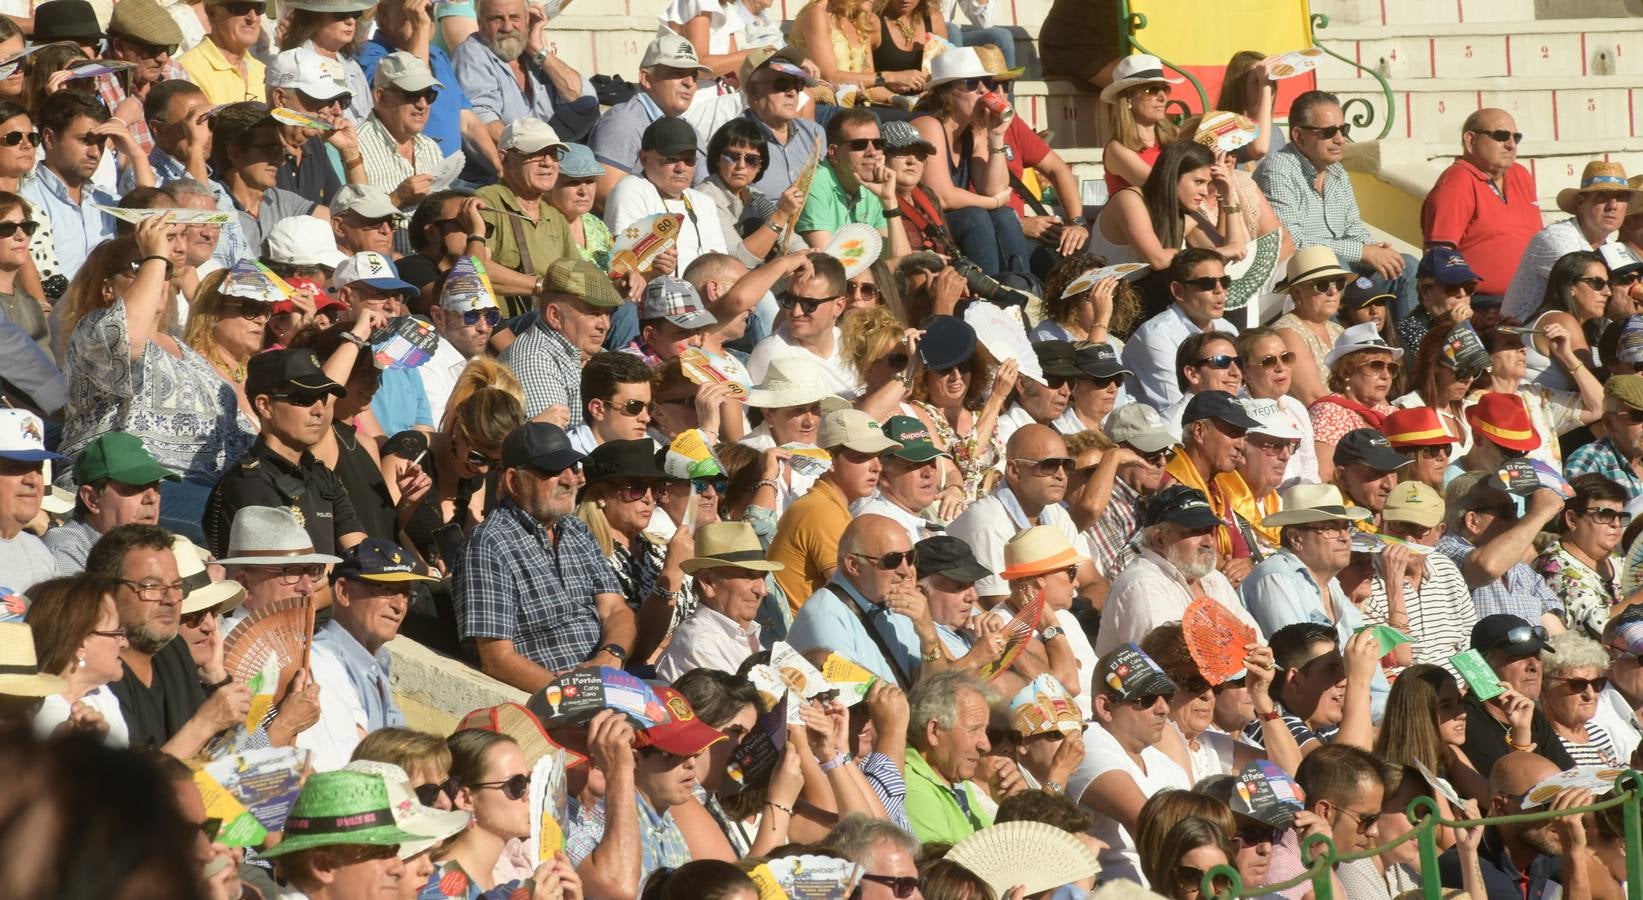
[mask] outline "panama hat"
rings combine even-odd
[[[783,357],[771,361],[762,381],[749,389],[747,400],[748,406],[764,409],[803,406],[819,402],[832,395],[822,384],[820,364],[813,360],[800,357]]]
[[[342,768],[342,771],[379,776],[386,786],[389,803],[396,825],[408,832],[423,836],[422,840],[403,842],[397,855],[403,860],[412,858],[465,829],[472,819],[469,812],[458,810],[444,811],[420,803],[410,786],[409,777],[401,767],[391,763],[374,760],[354,760]]]
[[[1349,270],[1342,267],[1336,254],[1327,246],[1313,245],[1296,252],[1287,263],[1285,277],[1275,284],[1275,288],[1280,291],[1286,290],[1292,286],[1329,277],[1342,277],[1350,280],[1357,276]]]
[[[783,571],[785,564],[767,560],[762,546],[751,525],[741,521],[724,521],[702,525],[695,534],[695,556],[682,562],[681,569],[685,574],[692,575],[706,568],[731,567],[763,572]]]
[[[1274,527],[1332,521],[1358,522],[1368,519],[1373,515],[1368,510],[1357,507],[1347,507],[1339,488],[1332,484],[1315,484],[1301,483],[1279,491],[1282,511],[1266,516],[1260,524],[1264,527]]]
[[[39,672],[34,639],[31,627],[24,622],[0,622],[0,695],[28,697],[45,697],[65,693],[68,689],[67,681],[58,675]]]
[[[942,52],[929,63],[929,77],[925,91],[930,91],[943,84],[974,78],[991,78],[992,74],[974,48],[958,46],[952,46]]]
[[[1113,82],[1101,91],[1100,98],[1103,102],[1114,103],[1121,94],[1135,86],[1154,83],[1177,84],[1182,83],[1184,79],[1165,77],[1162,63],[1158,57],[1146,54],[1135,54],[1124,58],[1116,64],[1113,74]]]
[[[1333,368],[1336,362],[1353,353],[1371,350],[1383,351],[1391,354],[1394,360],[1400,360],[1404,355],[1403,348],[1390,346],[1386,341],[1373,321],[1367,321],[1346,328],[1338,337],[1333,347],[1326,355],[1324,361],[1326,368]]]
[[[263,858],[275,858],[314,848],[333,846],[392,846],[423,841],[428,838],[399,827],[392,809],[385,781],[381,775],[342,770],[311,774],[304,784],[285,822],[283,838],[277,846],[260,853]]]
[[[1559,209],[1571,215],[1575,215],[1579,195],[1589,193],[1626,193],[1629,210],[1643,200],[1643,192],[1629,182],[1623,166],[1619,163],[1600,160],[1595,160],[1585,164],[1578,187],[1561,189],[1557,194],[1556,203]]]
[[[227,557],[216,561],[222,565],[252,565],[275,566],[319,563],[336,564],[342,561],[340,557],[315,552],[311,537],[288,507],[247,506],[240,509],[235,513],[231,526]]]
[[[185,616],[214,608],[220,616],[240,607],[246,595],[245,587],[236,581],[212,581],[207,565],[208,553],[184,536],[175,534],[172,547],[184,593],[179,615]]]
[[[1079,565],[1089,561],[1087,557],[1079,554],[1059,527],[1048,525],[1038,525],[1023,531],[1007,542],[1004,549],[1005,567],[1000,576],[1007,581],[1032,577]]]

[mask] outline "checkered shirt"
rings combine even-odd
[[[1503,613],[1515,615],[1532,624],[1538,624],[1546,612],[1563,613],[1564,603],[1527,564],[1519,562],[1512,565],[1502,577],[1482,586],[1472,588],[1471,594],[1478,618]],[[1454,533],[1447,533],[1440,538],[1435,549],[1451,559],[1459,570],[1465,572],[1464,560],[1476,547]]]
[[[499,357],[500,361],[509,366],[519,379],[526,394],[525,414],[533,419],[551,405],[567,405],[570,413],[567,431],[581,425],[583,413],[580,391],[582,361],[580,351],[539,317],[534,325],[516,339]]]
[[[1321,244],[1333,250],[1343,266],[1352,266],[1360,261],[1364,246],[1371,238],[1362,218],[1349,177],[1343,165],[1336,163],[1325,169],[1325,193],[1321,194],[1312,187],[1318,172],[1294,144],[1289,144],[1263,162],[1256,172],[1255,180],[1299,248]]]
[[[596,603],[596,594],[621,594],[619,583],[585,524],[574,516],[560,518],[551,536],[546,528],[510,499],[505,497],[494,511],[480,524],[464,547],[453,581],[453,600],[461,639],[488,638],[510,640],[519,654],[552,671],[564,671],[584,663],[601,643],[602,623]]]
[[[127,97],[127,92],[112,75],[103,75],[96,78],[99,95],[106,109],[112,114]],[[144,154],[150,153],[155,147],[151,132],[144,117],[140,114],[135,121],[125,123]]]

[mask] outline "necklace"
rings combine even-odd
[[[917,34],[917,27],[911,20],[911,14],[907,17],[902,19],[892,19],[891,22],[895,25],[905,41],[912,44]]]

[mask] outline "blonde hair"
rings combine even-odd
[[[448,398],[446,412],[439,426],[441,431],[449,431],[455,422],[458,410],[470,397],[485,389],[493,389],[511,397],[520,405],[522,414],[525,397],[522,386],[513,372],[508,366],[490,357],[480,356],[470,361],[460,374]],[[478,437],[474,432],[467,432],[470,438]],[[498,438],[495,444],[500,445],[502,439]]]
[[[206,277],[200,284],[189,306],[189,315],[183,329],[182,339],[184,343],[211,362],[229,367],[243,365],[247,359],[226,360],[222,358],[222,352],[215,342],[214,329],[222,317],[221,313],[225,304],[233,301],[221,293],[220,288],[228,273],[227,269],[219,269]]]
[[[841,323],[840,354],[844,360],[860,377],[864,377],[872,363],[890,353],[902,341],[906,327],[886,307],[874,306],[852,310]]]
[[[451,763],[451,752],[444,738],[435,735],[406,728],[386,727],[371,732],[362,739],[353,752],[351,760],[367,760],[390,763],[398,766],[414,779],[419,772],[430,770],[448,774]]]
[[[1116,443],[1101,431],[1095,430],[1086,430],[1063,436],[1069,454],[1075,458],[1083,453],[1093,450],[1097,450],[1103,453],[1116,448]]]
[[[1140,125],[1136,122],[1128,99],[1136,91],[1147,85],[1143,84],[1129,88],[1117,97],[1114,103],[1110,104],[1114,139],[1123,146],[1133,151],[1139,152],[1145,148],[1140,136]],[[1166,117],[1155,125],[1156,145],[1161,148],[1175,142],[1178,137],[1178,126]]]
[[[587,499],[579,503],[576,509],[576,517],[582,520],[599,546],[603,556],[608,557],[614,553],[615,533],[597,500]]]

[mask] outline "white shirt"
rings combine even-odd
[[[1141,401],[1160,409],[1167,407],[1181,396],[1174,368],[1177,349],[1190,335],[1201,331],[1186,315],[1179,303],[1174,303],[1141,325],[1126,343],[1122,356],[1125,366],[1135,374],[1130,380],[1131,394]],[[1238,329],[1223,318],[1210,322],[1210,330],[1236,335]]]
[[[1091,688],[1091,681],[1099,659],[1076,616],[1069,610],[1053,610],[1054,624],[1061,628],[1077,663],[1078,694],[1074,697],[1086,720],[1093,716]],[[1002,604],[988,613],[1006,625],[1014,613],[1007,605]],[[1071,685],[1063,685],[1070,689]]]
[[[1145,770],[1135,762],[1112,735],[1100,723],[1090,723],[1084,733],[1085,756],[1066,784],[1067,796],[1081,800],[1092,783],[1108,772],[1117,771],[1127,774],[1144,796],[1149,798],[1159,791],[1167,789],[1191,790],[1192,786],[1188,773],[1153,745],[1143,749],[1141,755]],[[1099,855],[1103,882],[1126,879],[1145,884],[1133,838],[1117,821],[1097,814],[1095,823],[1088,832],[1108,845]]]
[[[430,359],[417,370],[423,386],[436,429],[441,428],[448,399],[469,359],[442,336],[438,336],[438,346]]]
[[[857,375],[842,358],[842,343],[840,329],[835,325],[832,335],[833,351],[825,358],[793,342],[788,323],[784,322],[771,334],[758,343],[750,355],[746,367],[754,383],[763,383],[771,361],[780,358],[801,357],[811,359],[820,365],[823,386],[830,392],[853,402],[863,393],[863,387]]]
[[[343,665],[330,650],[316,643],[310,651],[310,661],[314,683],[321,685],[319,694],[320,714],[317,722],[296,737],[296,747],[310,751],[310,762],[316,772],[332,771],[346,766],[368,726],[367,714]]]
[[[782,485],[777,491],[777,502],[774,515],[779,519],[789,506],[809,491],[825,470],[812,474],[803,474],[794,470],[784,462],[782,466],[782,475],[777,479]],[[769,429],[768,422],[762,422],[759,426],[747,434],[738,443],[761,452],[776,447],[775,440]]]
[[[1281,490],[1297,483],[1320,483],[1320,478],[1313,426],[1306,405],[1296,398],[1286,394],[1277,398],[1280,414],[1299,429],[1302,435],[1300,442],[1288,461],[1283,482],[1279,486]]]
[[[1237,772],[1234,766],[1234,738],[1225,732],[1212,729],[1201,733],[1197,739],[1198,747],[1195,751],[1173,720],[1166,726],[1173,729],[1180,738],[1187,752],[1192,769],[1190,776],[1195,785],[1205,778]]]
[[[1643,738],[1643,730],[1628,702],[1611,684],[1599,695],[1596,713],[1591,721],[1607,732],[1621,762],[1628,761]]]
[[[1078,532],[1068,512],[1061,505],[1051,505],[1044,508],[1035,521],[1029,521],[1010,489],[1001,483],[994,493],[971,504],[948,528],[948,533],[966,542],[977,560],[993,573],[1001,572],[1005,568],[1004,547],[1009,540],[1027,528],[1040,524],[1056,526],[1063,532],[1075,551],[1082,556],[1090,557],[1091,551],[1086,538]],[[1010,593],[1008,583],[995,574],[990,574],[975,584],[978,596],[1006,596]]]
[[[81,700],[100,714],[108,726],[108,732],[103,741],[107,746],[123,748],[129,746],[129,731],[119,703],[107,686],[103,684],[84,695]],[[68,720],[71,713],[71,705],[64,695],[56,694],[45,697],[34,719],[35,734],[42,740],[49,739],[59,726]]]
[[[1035,424],[1036,420],[1022,407],[1016,402],[1012,401],[1009,407],[997,417],[995,428],[1002,443],[1007,446],[1010,438],[1016,430],[1027,425]],[[1002,472],[1005,460],[1001,456],[996,467]],[[1080,431],[1085,429],[1080,425]]]
[[[676,271],[682,273],[697,257],[707,252],[728,253],[716,204],[705,195],[688,187],[680,200],[664,200],[655,185],[640,175],[629,175],[620,180],[611,191],[605,206],[605,221],[613,235],[637,220],[659,212],[669,212],[684,215],[684,219],[675,245],[678,257]]]
[[[919,514],[910,512],[876,491],[873,495],[858,500],[850,506],[852,517],[859,517],[870,514],[884,516],[893,520],[907,531],[910,541],[915,544],[927,537],[931,536],[929,521]]]
[[[755,622],[742,627],[726,616],[699,602],[694,612],[677,626],[672,635],[668,646],[657,663],[657,676],[668,682],[673,682],[684,673],[696,668],[708,668],[734,674],[749,656],[761,649],[759,642],[760,626]]]
[[[1113,582],[1102,614],[1102,626],[1097,635],[1094,652],[1101,657],[1124,643],[1138,643],[1154,628],[1165,623],[1180,620],[1189,604],[1197,595],[1174,565],[1149,547],[1142,546],[1138,557],[1129,563]],[[1224,575],[1213,569],[1200,580],[1204,595],[1216,601],[1259,632],[1258,626]]]

